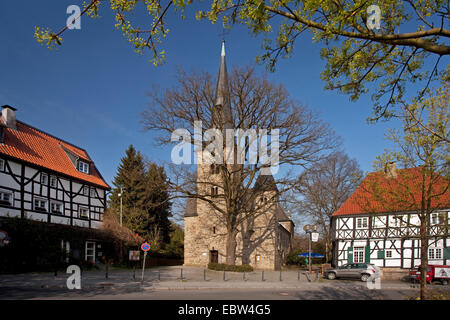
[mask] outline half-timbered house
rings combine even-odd
[[[386,205],[366,191],[369,183],[377,175],[389,175],[396,171],[394,162],[385,173],[370,173],[350,197],[332,216],[333,252],[333,265],[338,266],[348,263],[372,263],[382,268],[386,271],[397,269],[399,271],[420,265],[420,244],[419,229],[420,221],[416,210],[402,206],[399,200],[399,206],[394,209],[388,210]],[[428,263],[450,265],[450,238],[448,234],[448,228],[450,216],[449,191],[445,189],[439,205],[435,205],[435,209],[430,216],[429,227],[429,234]],[[421,185],[411,179],[409,196],[414,197],[415,190]],[[414,176],[418,172],[416,168],[403,170],[409,170],[410,176]]]
[[[24,219],[29,219],[54,224],[96,229],[101,227],[106,206],[106,193],[110,188],[85,150],[72,144],[33,127],[20,121],[16,120],[16,109],[10,106],[3,106],[0,124],[0,217],[16,217]],[[88,239],[82,251],[85,260],[95,262],[97,255],[96,251],[98,247],[94,239]],[[62,246],[69,249],[70,245],[62,240]]]

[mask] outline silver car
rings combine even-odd
[[[324,275],[327,278],[331,280],[338,278],[350,278],[359,279],[364,282],[368,281],[371,276],[374,279],[380,277],[380,269],[373,264],[367,263],[349,263],[334,269],[325,270]]]

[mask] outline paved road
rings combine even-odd
[[[417,294],[417,290],[410,289],[392,290],[369,290],[359,286],[338,284],[339,285],[321,287],[314,290],[290,289],[273,289],[269,288],[255,289],[239,289],[235,288],[229,289],[198,289],[176,290],[148,290],[137,287],[133,288],[129,287],[125,288],[101,288],[90,290],[69,291],[66,289],[33,289],[29,290],[17,289],[11,289],[6,292],[0,293],[0,299],[48,299],[69,300],[73,299],[86,300],[90,300],[94,299],[99,300],[153,300],[343,300],[385,300],[398,299],[402,300]]]
[[[133,280],[131,270],[111,270],[106,280],[104,272],[84,272],[82,278],[82,290],[68,290],[65,284],[68,275],[60,274],[56,277],[50,273],[41,273],[14,275],[0,275],[0,299],[110,299],[187,300],[209,300],[213,299],[226,300],[301,300],[322,299],[326,300],[361,299],[365,300],[382,299],[406,299],[413,296],[417,296],[418,290],[407,283],[395,282],[381,282],[381,290],[369,290],[362,281],[339,280],[330,281],[324,279],[309,282],[303,274],[299,281],[297,272],[284,272],[280,281],[278,272],[266,272],[263,281],[261,272],[254,272],[246,275],[245,282],[242,274],[232,273],[227,274],[224,282],[222,272],[207,271],[206,282],[203,278],[203,270],[198,268],[184,268],[182,280],[176,278],[181,276],[180,267],[171,267],[160,270],[147,270],[145,283]],[[450,286],[437,286],[430,286],[435,289],[450,291]]]

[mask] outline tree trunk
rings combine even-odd
[[[420,286],[420,299],[422,300],[426,299],[427,284],[426,280],[427,270],[428,264],[427,266],[428,258],[427,260],[428,253],[427,251],[428,247],[428,243],[427,216],[425,215],[421,220],[420,232],[421,246],[421,263]]]
[[[237,244],[236,237],[236,233],[232,231],[228,231],[227,237],[226,250],[226,264],[233,265],[235,265],[236,261],[236,250]]]

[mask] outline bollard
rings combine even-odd
[[[243,275],[243,281],[246,281],[246,274],[244,270]]]
[[[299,282],[300,279],[300,270],[298,270],[298,273],[297,278]]]
[[[226,277],[225,270],[223,272],[223,281],[226,281]]]
[[[158,269],[158,279],[160,282],[161,278],[160,269],[159,271]]]
[[[136,278],[136,264],[134,264],[133,267],[133,280],[137,279]]]
[[[183,270],[181,267],[180,272],[180,278],[182,281],[183,277]]]
[[[280,269],[279,280],[280,281],[282,281],[282,272]]]
[[[108,263],[106,264],[105,273],[105,279],[108,279]]]
[[[317,281],[319,277],[319,273],[317,269],[315,271],[315,280]]]
[[[204,281],[206,281],[206,269],[204,269],[203,276]]]
[[[264,269],[262,272],[262,280],[260,281],[265,281],[264,278]]]

